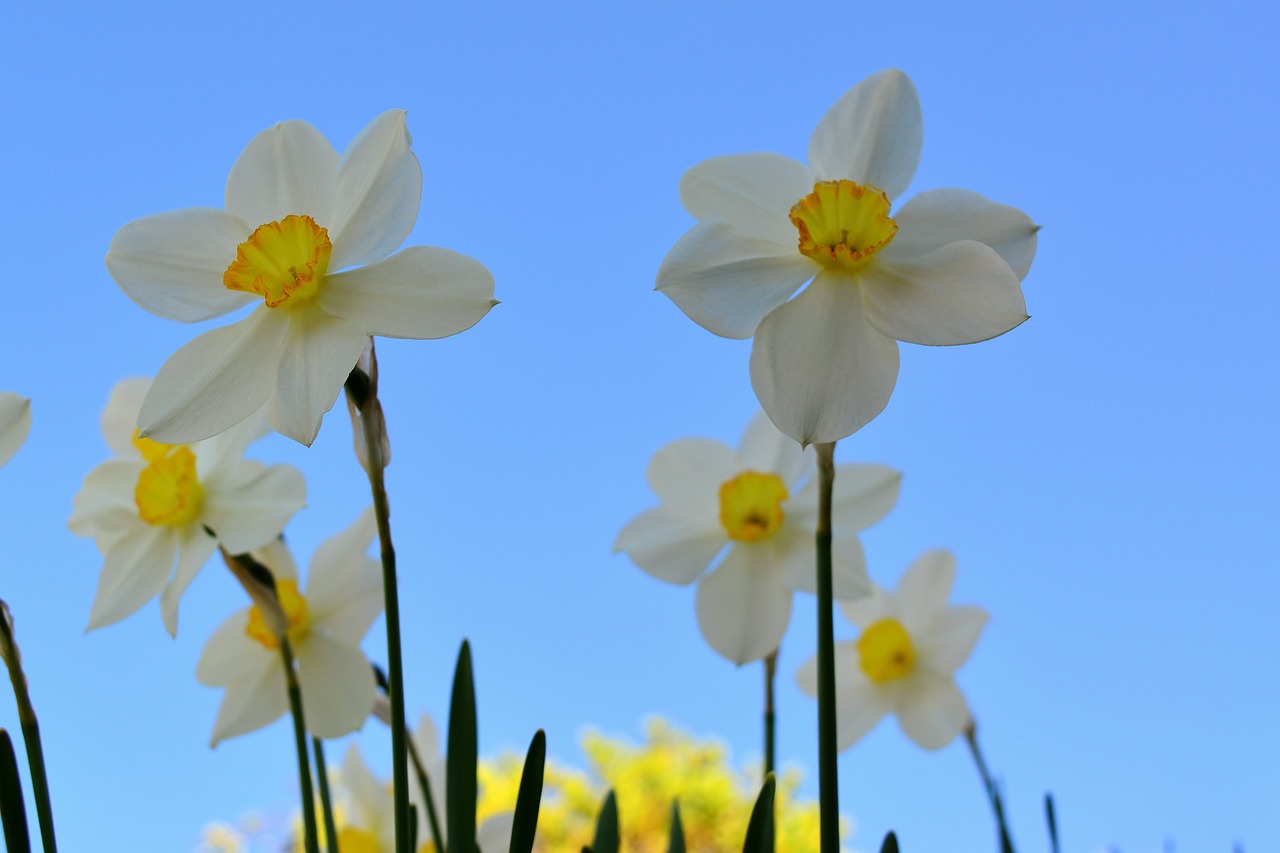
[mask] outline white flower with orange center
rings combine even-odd
[[[963,189],[923,191],[896,211],[891,203],[910,184],[922,149],[922,121],[916,90],[904,73],[892,69],[869,77],[843,96],[818,124],[809,144],[809,166],[777,154],[759,153],[710,158],[687,171],[680,185],[681,202],[698,221],[674,246],[661,265],[656,286],[694,320],[717,335],[754,339],[750,363],[751,380],[762,406],[781,430],[803,444],[835,441],[858,430],[883,410],[895,386],[899,364],[898,341],[935,345],[974,343],[1003,334],[1027,319],[1020,283],[1028,272],[1035,250],[1037,228],[1024,213]]]
[[[8,462],[21,446],[28,436],[31,424],[30,399],[10,392],[0,392],[0,467]]]
[[[968,659],[988,619],[988,614],[977,606],[947,606],[955,575],[955,559],[947,550],[928,550],[908,568],[894,592],[876,586],[872,596],[840,604],[846,616],[863,630],[857,641],[836,644],[835,651],[838,750],[848,749],[888,714],[895,714],[904,733],[923,749],[940,749],[964,731],[971,719],[967,703],[954,681],[954,673]],[[810,696],[817,696],[817,657],[807,660],[796,674],[799,687]]]
[[[248,445],[268,432],[262,413],[213,438],[191,444],[169,445],[138,437],[137,414],[151,381],[131,378],[115,385],[100,421],[106,445],[117,455],[91,471],[76,497],[68,527],[78,535],[92,537],[105,560],[87,627],[93,629],[120,621],[159,593],[162,618],[169,634],[176,634],[179,598],[221,542],[231,553],[245,553],[274,539],[305,501],[306,483],[298,470],[284,463],[270,466],[242,457]]]
[[[371,335],[419,339],[443,338],[470,328],[494,306],[492,276],[481,263],[448,249],[416,246],[393,254],[415,226],[421,191],[421,169],[411,149],[403,111],[391,110],[374,119],[340,156],[312,125],[290,120],[263,131],[250,142],[231,170],[225,193],[225,209],[190,208],[134,219],[114,236],[105,262],[112,276],[129,297],[154,314],[187,323],[210,319],[253,303],[258,307],[243,320],[201,335],[177,351],[162,368],[139,414],[143,434],[158,441],[182,443],[214,436],[266,405],[272,427],[309,446]]]
[[[366,554],[376,532],[375,518],[370,508],[346,529],[322,543],[313,555],[306,592],[300,588],[297,566],[284,543],[278,539],[251,554],[272,573],[281,606],[288,621],[287,635],[295,658],[306,726],[315,737],[335,738],[359,729],[373,709],[377,689],[371,666],[359,644],[383,608],[381,565]],[[205,685],[226,688],[211,735],[211,744],[264,727],[288,711],[286,682],[279,640],[256,605],[241,610],[222,624],[207,641],[197,666],[197,679]]]
[[[680,439],[659,449],[649,464],[646,478],[662,504],[638,515],[621,530],[613,546],[652,576],[678,585],[700,579],[695,600],[698,622],[704,638],[719,654],[739,664],[764,657],[778,648],[788,625],[793,591],[816,592],[815,535],[818,497],[815,456],[778,431],[762,412],[749,422],[737,451],[718,440],[698,438]],[[834,594],[838,598],[856,597],[870,592],[862,547],[855,533],[879,521],[896,503],[902,474],[888,466],[863,464],[838,464],[833,501],[833,562]],[[727,551],[710,575],[702,574],[727,545]]]

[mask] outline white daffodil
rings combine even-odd
[[[971,654],[989,615],[977,606],[947,606],[955,574],[955,558],[947,551],[938,549],[926,552],[907,569],[894,593],[877,587],[870,597],[840,604],[846,616],[863,629],[858,641],[835,644],[838,750],[848,749],[889,713],[895,714],[904,733],[923,749],[937,750],[948,744],[967,727],[971,718],[967,704],[952,676]],[[810,696],[817,696],[817,657],[807,660],[796,674],[799,687]]]
[[[883,411],[895,386],[899,366],[898,341],[936,345],[972,343],[1000,335],[1027,319],[1020,283],[1034,256],[1037,228],[1024,213],[965,190],[943,189],[921,193],[890,215],[890,204],[909,184],[917,166],[922,144],[922,119],[915,87],[901,71],[891,70],[872,75],[844,95],[819,122],[809,144],[809,166],[777,154],[759,153],[711,158],[688,170],[680,185],[681,201],[698,222],[674,246],[659,269],[657,286],[691,318],[716,334],[732,338],[754,337],[750,366],[751,381],[764,409],[780,429],[803,444],[834,441],[853,433]],[[791,295],[813,280],[794,300]]]
[[[371,508],[346,529],[322,543],[313,556],[306,594],[299,589],[297,566],[285,545],[279,539],[251,553],[272,572],[278,596],[289,624],[287,634],[295,656],[305,721],[309,732],[320,738],[336,738],[360,728],[374,706],[376,686],[372,668],[359,644],[383,608],[381,566],[366,554],[377,528]],[[268,627],[257,606],[243,609],[223,623],[207,641],[197,666],[197,680],[206,685],[226,688],[211,737],[211,744],[264,727],[288,711],[286,680],[277,637]]]
[[[221,542],[231,553],[245,553],[272,540],[305,501],[305,482],[298,469],[282,464],[269,466],[242,457],[249,443],[268,432],[261,416],[245,420],[224,434],[192,444],[169,445],[138,437],[137,420],[139,407],[150,383],[147,379],[130,379],[117,383],[101,416],[102,435],[116,456],[91,471],[76,497],[68,527],[77,535],[92,537],[105,559],[87,628],[94,629],[124,619],[160,593],[162,618],[169,634],[176,634],[179,598]]]
[[[131,299],[161,317],[188,322],[208,320],[254,302],[258,306],[246,319],[202,334],[177,351],[162,367],[140,413],[143,435],[170,444],[203,439],[225,430],[267,404],[272,427],[309,446],[371,335],[419,339],[443,338],[471,327],[494,306],[492,274],[477,261],[444,248],[411,247],[392,255],[415,226],[421,191],[421,172],[401,110],[391,110],[375,118],[340,156],[312,125],[296,120],[275,125],[254,137],[233,166],[225,190],[225,209],[187,208],[133,220],[115,234],[105,261],[112,276]]]
[[[360,853],[395,853],[394,802],[390,785],[377,779],[364,761],[357,746],[352,744],[345,755],[341,772],[341,783],[348,796],[346,824],[339,831],[340,848],[345,853],[349,848]],[[412,736],[415,748],[423,763],[432,791],[433,802],[442,833],[446,833],[446,803],[445,760],[440,750],[437,731],[429,715],[423,713]],[[501,812],[482,819],[477,828],[477,846],[484,851],[504,851],[509,849],[514,816],[512,812]],[[415,775],[411,772],[410,797],[419,819],[416,833],[421,853],[434,849],[424,796]]]
[[[0,467],[8,462],[21,446],[29,434],[31,419],[30,400],[10,392],[0,392]]]
[[[680,439],[661,448],[650,462],[646,478],[662,503],[636,516],[619,532],[613,550],[624,551],[643,570],[661,580],[684,585],[698,579],[726,545],[730,547],[716,568],[699,582],[696,598],[697,617],[703,636],[716,652],[739,664],[764,657],[777,648],[788,626],[793,591],[816,592],[815,532],[818,495],[815,456],[778,431],[761,412],[748,424],[737,452],[720,441],[698,438]],[[886,465],[837,465],[833,501],[833,583],[836,598],[857,597],[870,591],[861,544],[854,534],[881,519],[895,504],[902,474]]]

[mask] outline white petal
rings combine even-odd
[[[949,676],[955,672],[970,656],[989,618],[988,614],[982,608],[968,605],[946,608],[935,616],[926,633],[917,639],[918,659],[922,665],[937,673]]]
[[[965,699],[951,678],[923,671],[916,671],[902,686],[897,714],[902,731],[920,747],[929,750],[941,749],[961,734],[971,718]]]
[[[892,709],[894,692],[885,690],[866,680],[858,667],[858,655],[852,643],[839,643],[835,645],[837,751],[843,751],[851,747],[871,730]],[[817,657],[807,659],[795,676],[801,690],[812,697],[817,695]]]
[[[717,335],[740,339],[752,336],[764,316],[783,302],[816,272],[815,264],[794,247],[743,234],[724,220],[707,220],[696,225],[684,234],[664,259],[658,273],[656,289],[669,297],[691,319]]]
[[[382,564],[365,554],[376,532],[374,513],[370,506],[345,530],[321,544],[312,559],[307,589],[307,596],[315,622],[323,623],[329,636],[357,645],[384,608]]]
[[[872,583],[872,588],[865,596],[837,601],[837,604],[846,618],[855,625],[864,629],[882,618],[896,615],[896,603],[884,588]]]
[[[179,534],[178,555],[177,566],[173,576],[165,586],[161,594],[160,604],[162,619],[166,629],[171,636],[176,636],[178,621],[178,606],[180,598],[188,586],[216,549],[217,542],[198,525],[193,525]]]
[[[325,738],[339,737],[359,729],[372,711],[376,689],[376,685],[371,666],[361,650],[314,629],[297,647],[298,677],[303,697],[303,711],[308,730],[318,737]]]
[[[303,308],[290,312],[288,332],[279,357],[274,394],[269,400],[268,415],[272,425],[278,432],[310,447],[319,429],[323,415],[330,410],[367,342],[367,335],[348,322],[320,311]]]
[[[198,443],[192,448],[197,457],[197,471],[202,481],[217,478],[221,472],[238,465],[249,444],[267,435],[271,431],[266,416],[265,405],[247,418],[222,432]]]
[[[680,198],[687,211],[698,219],[723,219],[743,234],[784,245],[798,242],[798,233],[789,218],[790,208],[813,190],[814,179],[808,167],[790,158],[768,152],[716,157],[700,162],[686,172],[680,183]]]
[[[837,690],[855,688],[868,682],[859,667],[859,656],[854,642],[839,642],[834,644],[834,666],[836,677]],[[796,684],[802,692],[811,697],[816,697],[818,693],[817,655],[808,658],[798,669],[795,676]]]
[[[237,246],[248,238],[252,229],[234,215],[212,208],[190,208],[142,217],[127,223],[113,237],[105,260],[112,277],[129,298],[148,311],[171,320],[195,322],[217,317],[248,303],[255,295],[227,289],[223,284],[223,274],[237,256]]]
[[[273,368],[280,358],[286,327],[285,319],[272,309],[263,306],[242,321],[204,333],[180,348],[162,367],[143,402],[138,418],[139,426],[146,437],[167,444],[189,443],[216,435],[252,415],[268,398],[273,378]]]
[[[299,578],[299,573],[296,561],[283,538],[272,539],[262,546],[251,551],[251,556],[268,569],[275,580],[292,580],[296,582]]]
[[[727,542],[725,532],[718,524],[713,527],[690,518],[674,507],[664,505],[644,511],[627,523],[619,533],[613,547],[614,551],[624,551],[633,562],[648,574],[660,580],[681,585],[690,583],[702,573]]]
[[[30,400],[10,392],[0,392],[0,467],[5,464],[23,444],[29,433],[31,422]]]
[[[93,603],[87,630],[92,630],[118,621],[134,613],[161,591],[173,567],[178,545],[178,537],[168,528],[134,529],[116,538],[104,556],[104,564]]]
[[[344,153],[338,170],[336,207],[333,226],[330,231],[333,248],[330,269],[337,270],[382,259],[399,247],[414,227],[419,208],[422,178],[419,163],[410,149],[411,138],[405,125],[404,110],[390,110],[377,117],[361,131]]]
[[[223,740],[265,727],[283,715],[288,709],[287,691],[283,668],[278,656],[272,655],[258,662],[262,665],[244,679],[227,686],[214,724],[210,746],[215,747]]]
[[[476,837],[476,846],[482,851],[505,851],[510,849],[514,818],[514,812],[503,812],[492,816],[484,820],[478,827]]]
[[[121,456],[138,457],[139,453],[133,442],[138,430],[137,421],[142,402],[151,384],[151,380],[146,378],[129,378],[117,382],[100,417],[100,426],[104,439],[113,453]]]
[[[839,600],[859,598],[869,594],[871,585],[866,569],[865,555],[860,541],[854,535],[834,539],[832,546],[832,568],[833,596]],[[802,532],[793,530],[785,552],[783,567],[787,585],[795,591],[816,594],[817,585],[816,568],[816,545],[813,530],[809,529]]]
[[[138,477],[143,467],[141,459],[110,459],[95,468],[87,476],[81,489],[73,499],[73,512],[68,522],[69,529],[77,535],[110,540],[130,528],[146,529],[139,516],[134,496]]]
[[[737,453],[737,464],[740,469],[777,474],[789,489],[803,476],[816,469],[815,452],[802,449],[798,443],[778,430],[762,410],[754,416],[744,431]]]
[[[1021,210],[989,200],[977,192],[950,188],[927,191],[917,194],[893,215],[899,230],[891,245],[891,252],[919,255],[953,242],[971,240],[985,244],[997,252],[1021,280],[1027,275],[1036,251],[1038,226]]]
[[[257,461],[241,460],[237,466],[223,473],[207,488],[200,521],[215,531],[220,541],[232,554],[242,554],[264,545],[279,535],[288,521],[306,502],[306,485],[302,474],[290,465],[279,464],[268,467]]]
[[[906,626],[913,635],[925,635],[932,622],[945,608],[953,586],[956,566],[954,556],[946,549],[932,549],[919,556],[908,568],[903,575],[894,594],[898,610]]]
[[[868,321],[882,333],[898,340],[927,345],[953,345],[979,342],[1001,335],[1028,319],[1018,276],[992,248],[975,241],[963,241],[949,244],[919,257],[879,256],[860,273]]]
[[[721,441],[703,438],[684,438],[669,443],[658,450],[652,458],[645,473],[650,487],[663,503],[687,516],[691,523],[708,527],[719,527],[719,490],[722,484],[739,473],[734,451]]]
[[[443,760],[438,729],[429,714],[422,712],[420,716],[412,737],[432,782],[443,778],[432,773],[432,767]]]
[[[773,550],[764,544],[739,544],[732,548],[717,568],[699,582],[696,597],[696,609],[700,628],[705,639],[719,654],[739,664],[762,658],[777,649],[785,633],[791,613],[791,591],[786,587]]]
[[[798,297],[773,311],[762,321],[755,338],[750,361],[751,383],[765,411],[782,431],[803,444],[835,441],[854,433],[881,412],[892,394],[898,371],[898,344],[866,323],[859,287],[839,277],[821,275]]]
[[[416,339],[438,339],[462,332],[476,324],[495,305],[493,276],[482,264],[467,256],[442,248],[416,246],[408,248],[380,262],[327,277],[316,299],[325,310],[348,321],[370,335]]]
[[[275,666],[281,666],[278,654],[250,638],[245,632],[251,608],[243,608],[224,621],[206,641],[197,664],[196,677],[200,683],[208,686],[225,687],[265,667],[264,661],[273,662]]]
[[[357,744],[351,743],[345,755],[341,772],[342,786],[349,796],[351,809],[354,813],[355,825],[372,833],[379,839],[379,843],[387,842],[387,846],[376,848],[380,850],[394,850],[394,800],[387,786],[373,775],[361,756]]]
[[[915,87],[906,75],[896,69],[883,71],[866,78],[843,96],[820,121],[811,138],[809,149],[810,163],[819,180],[849,180],[878,187],[891,199],[902,193],[909,184],[919,163],[923,130],[921,110]]]
[[[893,508],[898,498],[902,476],[900,471],[889,466],[870,464],[842,464],[836,466],[832,498],[832,515],[833,535],[837,537],[866,529],[880,520]],[[802,491],[793,500],[789,514],[799,524],[811,527],[816,526],[818,495],[818,482],[814,479],[806,483]]]
[[[290,120],[266,129],[254,137],[239,156],[228,177],[225,196],[225,208],[253,228],[292,215],[310,215],[320,226],[329,226],[333,221],[337,174],[339,156],[326,139],[311,125],[303,121]]]

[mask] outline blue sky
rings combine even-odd
[[[193,677],[203,640],[244,598],[215,564],[188,591],[177,641],[165,635],[154,603],[120,625],[84,634],[100,561],[93,546],[64,529],[82,477],[107,456],[96,418],[118,378],[150,374],[197,331],[144,313],[115,286],[101,263],[112,234],[131,218],[184,206],[219,205],[229,167],[253,134],[282,119],[307,119],[340,149],[376,114],[404,107],[425,178],[421,214],[407,243],[448,246],[487,264],[503,304],[470,332],[441,342],[390,342],[379,348],[394,460],[388,474],[401,567],[409,709],[444,716],[456,646],[469,636],[476,656],[482,752],[524,748],[536,727],[547,729],[551,753],[574,763],[583,726],[638,738],[649,713],[727,742],[743,762],[759,756],[759,666],[733,667],[702,643],[693,616],[693,589],[661,585],[609,550],[618,528],[654,501],[643,479],[648,456],[672,438],[701,434],[734,443],[756,406],[747,375],[749,344],[712,337],[651,288],[662,256],[691,223],[675,192],[682,171],[710,155],[768,150],[803,159],[811,128],[842,92],[880,68],[902,67],[919,89],[926,124],[923,162],[909,191],[960,186],[1025,210],[1045,227],[1025,290],[1031,321],[979,347],[903,347],[900,383],[884,415],[838,447],[838,460],[889,463],[905,471],[899,506],[863,537],[873,577],[888,585],[926,547],[951,547],[960,564],[954,600],[986,606],[994,619],[959,679],[978,718],[988,759],[1006,786],[1019,849],[1044,850],[1040,796],[1054,790],[1067,850],[1207,850],[1280,848],[1276,561],[1270,535],[1277,504],[1274,223],[1278,222],[1276,13],[1252,3],[1207,10],[1192,3],[601,4],[528,5],[183,4],[11,9],[0,69],[6,190],[0,208],[7,276],[0,388],[32,396],[36,422],[27,445],[0,474],[0,595],[12,606],[43,728],[64,849],[188,850],[205,822],[288,806],[294,781],[287,723],[207,749],[219,695]],[[852,846],[868,850],[892,827],[908,851],[991,849],[990,817],[963,745],[926,755],[887,722],[841,759],[841,809],[857,821]],[[309,502],[287,532],[300,557],[355,516],[368,500],[341,410],[309,451],[273,437],[251,455],[297,465],[309,479]],[[781,657],[779,757],[804,768],[816,797],[816,707],[790,681],[813,647],[813,600],[800,595]],[[371,725],[361,738],[376,767],[387,739]],[[0,724],[17,726],[8,697],[0,699]],[[365,647],[384,661],[378,627]]]

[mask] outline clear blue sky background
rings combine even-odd
[[[1262,4],[957,3],[151,4],[9,7],[0,61],[3,289],[0,386],[34,398],[33,435],[0,476],[0,594],[12,604],[45,734],[60,834],[65,850],[189,851],[205,821],[288,807],[294,780],[287,723],[207,749],[219,693],[193,680],[204,639],[244,598],[226,573],[212,564],[186,595],[178,640],[167,638],[154,603],[121,625],[83,634],[100,564],[94,546],[64,529],[80,480],[107,455],[96,418],[118,378],[149,374],[197,331],[138,310],[110,280],[102,260],[115,229],[141,215],[192,205],[221,205],[225,175],[249,138],[277,120],[304,118],[341,148],[383,109],[405,108],[425,177],[421,215],[408,243],[450,246],[489,265],[503,304],[473,330],[450,340],[379,347],[395,459],[389,474],[402,575],[409,709],[443,716],[457,643],[469,636],[476,653],[482,752],[521,749],[544,726],[552,754],[575,763],[584,725],[638,738],[644,717],[657,712],[700,735],[720,735],[743,762],[759,756],[760,668],[730,666],[699,639],[691,589],[662,585],[609,551],[617,529],[653,501],[643,477],[651,453],[680,435],[736,439],[757,406],[747,378],[748,343],[715,339],[651,289],[662,256],[691,223],[676,197],[681,172],[709,155],[770,150],[803,159],[811,128],[839,95],[872,71],[900,66],[918,85],[926,122],[922,165],[910,190],[962,186],[1026,210],[1045,227],[1025,290],[1032,321],[989,344],[947,350],[904,346],[900,384],[884,415],[838,448],[838,459],[890,463],[906,472],[900,505],[864,537],[873,576],[888,585],[923,548],[946,545],[959,555],[956,600],[984,605],[994,618],[960,681],[979,719],[988,758],[1005,783],[1020,850],[1045,850],[1040,797],[1056,792],[1066,850],[1187,850],[1280,850],[1280,712],[1276,500],[1278,98],[1274,10]],[[991,820],[965,747],[921,753],[889,721],[840,759],[842,810],[857,821],[852,846],[869,850],[892,827],[909,853],[992,850]],[[252,455],[299,465],[309,480],[309,504],[287,532],[302,557],[368,503],[341,411],[309,451],[273,437]],[[813,650],[813,599],[799,596],[781,662],[779,756],[804,768],[816,796],[816,707],[791,685],[792,672]],[[388,768],[386,738],[375,724],[361,737],[375,767]],[[0,724],[17,726],[11,698],[2,697]],[[366,647],[384,661],[380,623]]]

